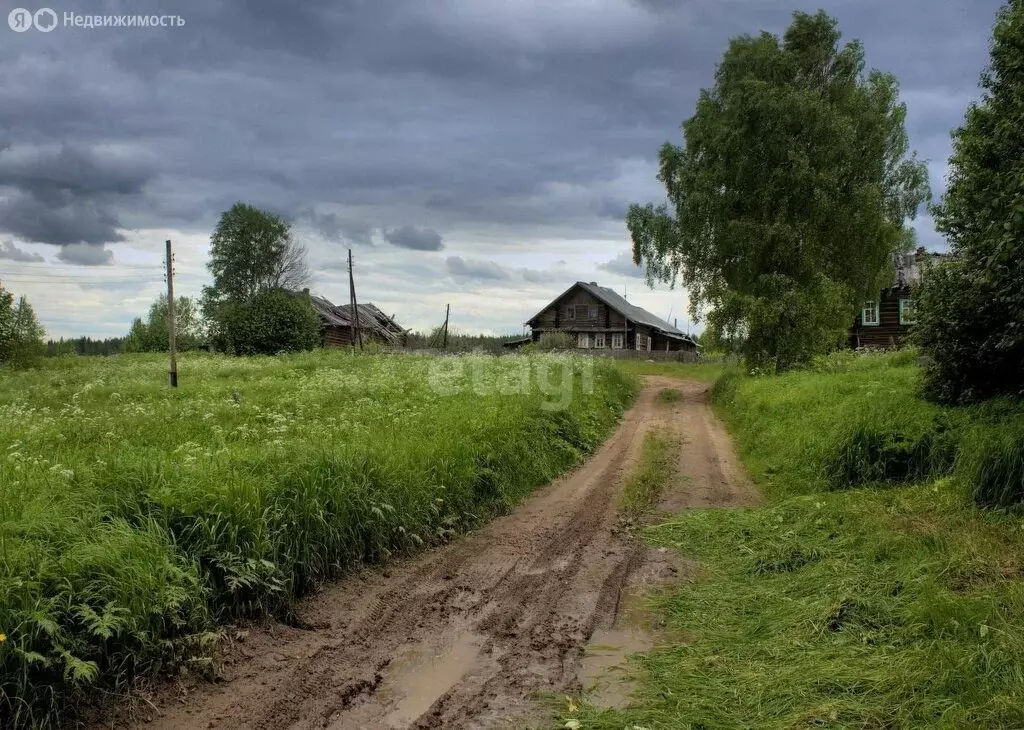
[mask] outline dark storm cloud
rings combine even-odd
[[[171,10],[155,0],[143,0],[131,13],[175,12],[187,25],[171,29],[56,29],[51,34],[5,32],[0,49],[0,231],[26,241],[97,244],[62,256],[91,259],[108,254],[98,245],[123,240],[129,228],[169,228],[208,233],[220,212],[241,199],[282,213],[332,243],[368,244],[387,221],[416,221],[418,226],[384,230],[384,237],[395,247],[439,251],[465,231],[490,229],[511,248],[540,237],[565,240],[621,237],[626,204],[659,195],[655,163],[660,144],[680,141],[679,123],[692,113],[699,89],[713,83],[714,68],[732,35],[782,30],[790,22],[793,0],[566,0],[556,3],[527,0],[370,1],[282,3],[260,0],[238,4],[183,0]],[[824,8],[838,18],[845,37],[864,41],[869,66],[896,73],[908,104],[911,142],[932,164],[932,184],[941,187],[949,129],[957,125],[975,89],[999,0],[904,0],[819,0],[804,9]],[[91,2],[89,13],[124,13],[122,2]],[[365,256],[395,254],[384,246]]]
[[[396,247],[422,251],[438,251],[444,248],[442,237],[436,231],[425,228],[417,228],[413,226],[405,226],[395,229],[384,229],[382,233],[385,239],[391,244]]]
[[[25,251],[19,248],[12,241],[4,241],[0,246],[0,259],[12,261],[29,263],[34,262],[41,262],[45,261],[44,257],[37,253],[33,253]]]
[[[610,261],[598,265],[599,269],[622,276],[634,278],[644,278],[644,272],[642,268],[633,263],[631,251],[624,251]]]
[[[56,258],[63,263],[84,266],[105,266],[113,264],[113,253],[98,245],[81,243],[62,246]]]
[[[100,199],[91,199],[87,196],[76,198],[70,194],[60,194],[55,201],[46,201],[28,195],[15,193],[0,203],[0,231],[12,234],[19,238],[29,241],[60,245],[75,243],[100,244],[123,240],[120,221],[113,209],[113,204]]]
[[[84,148],[65,142],[57,146],[42,147],[10,145],[0,153],[0,191],[7,190],[0,205],[0,231],[29,241],[59,245],[74,243],[100,244],[123,240],[118,207],[139,197],[146,183],[154,175],[143,160],[128,154]]]

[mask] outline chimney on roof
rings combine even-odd
[[[303,294],[307,296],[310,294],[310,289],[307,287],[303,289]]]
[[[593,281],[589,282],[591,286],[597,286],[597,282]]]

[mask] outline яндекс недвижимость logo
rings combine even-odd
[[[45,7],[33,12],[24,8],[15,8],[8,13],[8,26],[15,32],[22,33],[33,29],[45,33],[52,31],[60,24],[66,27],[86,29],[114,27],[121,28],[157,28],[180,27],[185,25],[185,19],[176,15],[87,15],[71,12],[64,12],[62,18],[53,9]]]
[[[24,8],[15,8],[8,14],[8,23],[10,28],[16,32],[24,32],[33,28],[42,32],[51,32],[57,25],[58,19],[55,11],[49,8],[41,8],[34,13]]]

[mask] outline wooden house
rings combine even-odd
[[[899,346],[909,333],[914,323],[914,312],[911,288],[920,281],[921,267],[945,259],[946,255],[926,251],[922,246],[914,252],[898,256],[895,262],[895,277],[892,285],[881,290],[878,298],[863,302],[855,321],[849,330],[848,343],[851,348],[886,348]]]
[[[361,334],[363,342],[374,342],[394,346],[404,346],[409,332],[401,327],[395,320],[371,303],[359,303],[356,308],[357,312],[357,320],[353,320],[351,304],[335,305],[324,297],[311,295],[310,300],[321,321],[323,329],[323,345],[329,347],[347,347],[352,345],[353,329],[357,330],[356,337]]]
[[[537,341],[546,332],[568,332],[575,337],[577,348],[597,350],[633,350],[655,352],[696,351],[698,346],[695,340],[672,325],[641,308],[631,304],[619,294],[594,282],[576,282],[526,323],[531,327],[533,341]]]

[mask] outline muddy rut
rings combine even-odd
[[[223,681],[159,693],[153,718],[138,728],[369,728],[520,728],[546,724],[544,709],[532,698],[536,692],[576,692],[584,649],[594,631],[614,624],[623,591],[645,562],[646,549],[620,533],[617,504],[623,478],[636,460],[645,432],[666,424],[682,437],[679,483],[663,497],[662,509],[740,505],[757,499],[736,460],[728,436],[708,408],[706,384],[648,377],[642,394],[609,440],[580,468],[536,492],[513,512],[450,544],[382,570],[364,571],[333,584],[298,608],[305,630],[275,625],[238,632],[221,671]],[[665,387],[679,388],[685,397],[672,405],[657,403],[656,394]]]

